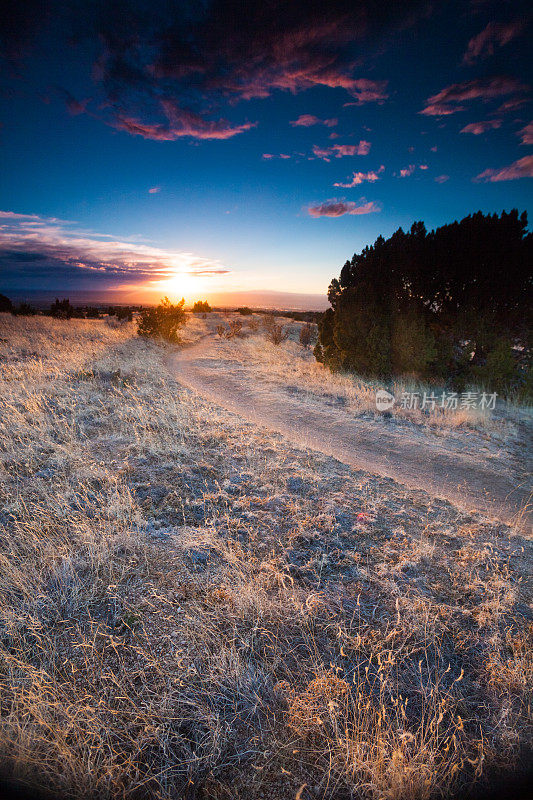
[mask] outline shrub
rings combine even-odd
[[[299,341],[302,346],[307,349],[311,343],[314,337],[313,326],[309,323],[307,323],[300,328]]]
[[[57,318],[66,319],[71,319],[74,315],[75,309],[70,303],[68,297],[60,301],[57,297],[55,301],[50,308],[50,315]]]
[[[277,346],[288,339],[289,334],[288,330],[284,328],[280,325],[275,323],[266,331],[266,337],[268,341]]]
[[[510,340],[506,338],[501,338],[496,341],[494,348],[487,355],[486,360],[484,365],[474,367],[474,372],[479,381],[484,384],[490,389],[501,395],[509,395],[517,386],[518,378],[517,365]]]
[[[115,313],[118,320],[123,321],[132,321],[133,317],[132,310],[128,307],[124,307],[122,308],[117,308]]]
[[[210,306],[207,301],[203,301],[198,300],[194,304],[192,309],[193,313],[208,313],[212,311]]]
[[[240,307],[236,310],[242,315],[247,316],[252,315],[252,309],[248,307]]]
[[[9,298],[2,294],[0,294],[0,312],[5,312],[12,311],[13,308],[11,300]]]
[[[18,316],[31,316],[36,315],[37,311],[27,303],[20,303],[18,307],[12,309],[12,314]]]
[[[229,330],[227,334],[228,338],[238,337],[242,336],[242,320],[232,320],[229,325]]]
[[[185,312],[183,307],[185,302],[183,298],[178,304],[172,304],[166,296],[157,307],[144,310],[141,313],[138,322],[138,335],[145,337],[157,338],[159,337],[167,341],[175,343],[179,341],[178,330],[185,324],[186,318]]]
[[[262,322],[264,330],[267,332],[276,324],[276,320],[274,315],[270,313],[264,315]]]

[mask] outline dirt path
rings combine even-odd
[[[302,398],[273,392],[268,385],[261,385],[239,365],[221,361],[216,352],[216,342],[209,336],[200,342],[173,355],[170,360],[170,367],[181,383],[204,397],[249,421],[281,434],[296,445],[320,451],[356,468],[389,477],[411,488],[422,489],[434,496],[445,498],[467,511],[476,511],[509,523],[517,523],[521,531],[529,531],[533,517],[531,513],[531,485],[519,477],[519,472],[501,464],[492,465],[472,451],[463,453],[450,452],[422,435],[416,440],[382,420],[371,424],[344,411],[334,411],[326,405],[302,402]]]

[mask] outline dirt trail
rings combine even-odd
[[[170,367],[181,383],[217,404],[249,421],[281,434],[296,445],[320,451],[352,467],[392,478],[409,487],[424,490],[434,496],[445,498],[467,511],[476,511],[505,522],[517,524],[522,531],[530,531],[533,518],[531,507],[531,486],[518,476],[518,472],[502,465],[491,465],[471,451],[463,453],[449,452],[421,436],[415,441],[403,431],[394,429],[385,419],[372,424],[352,416],[346,411],[334,411],[326,405],[304,403],[301,396],[282,395],[255,381],[239,365],[223,364],[216,352],[216,342],[209,336],[171,356]],[[528,512],[522,510],[529,503]]]

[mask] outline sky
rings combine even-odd
[[[378,237],[422,219],[429,229],[476,211],[531,210],[533,164],[531,21],[527,3],[478,0],[382,3],[377,0],[284,0],[173,0],[114,0],[68,3],[43,0],[21,0],[0,28],[0,292],[16,299],[60,296],[111,302],[155,302],[161,297],[267,304],[283,307],[325,308],[327,286],[346,260]]]

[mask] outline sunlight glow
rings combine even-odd
[[[206,291],[205,278],[187,273],[177,273],[163,280],[151,282],[146,288],[157,293],[168,296],[171,301],[175,302],[184,297],[187,305],[198,299],[203,299],[203,295]]]

